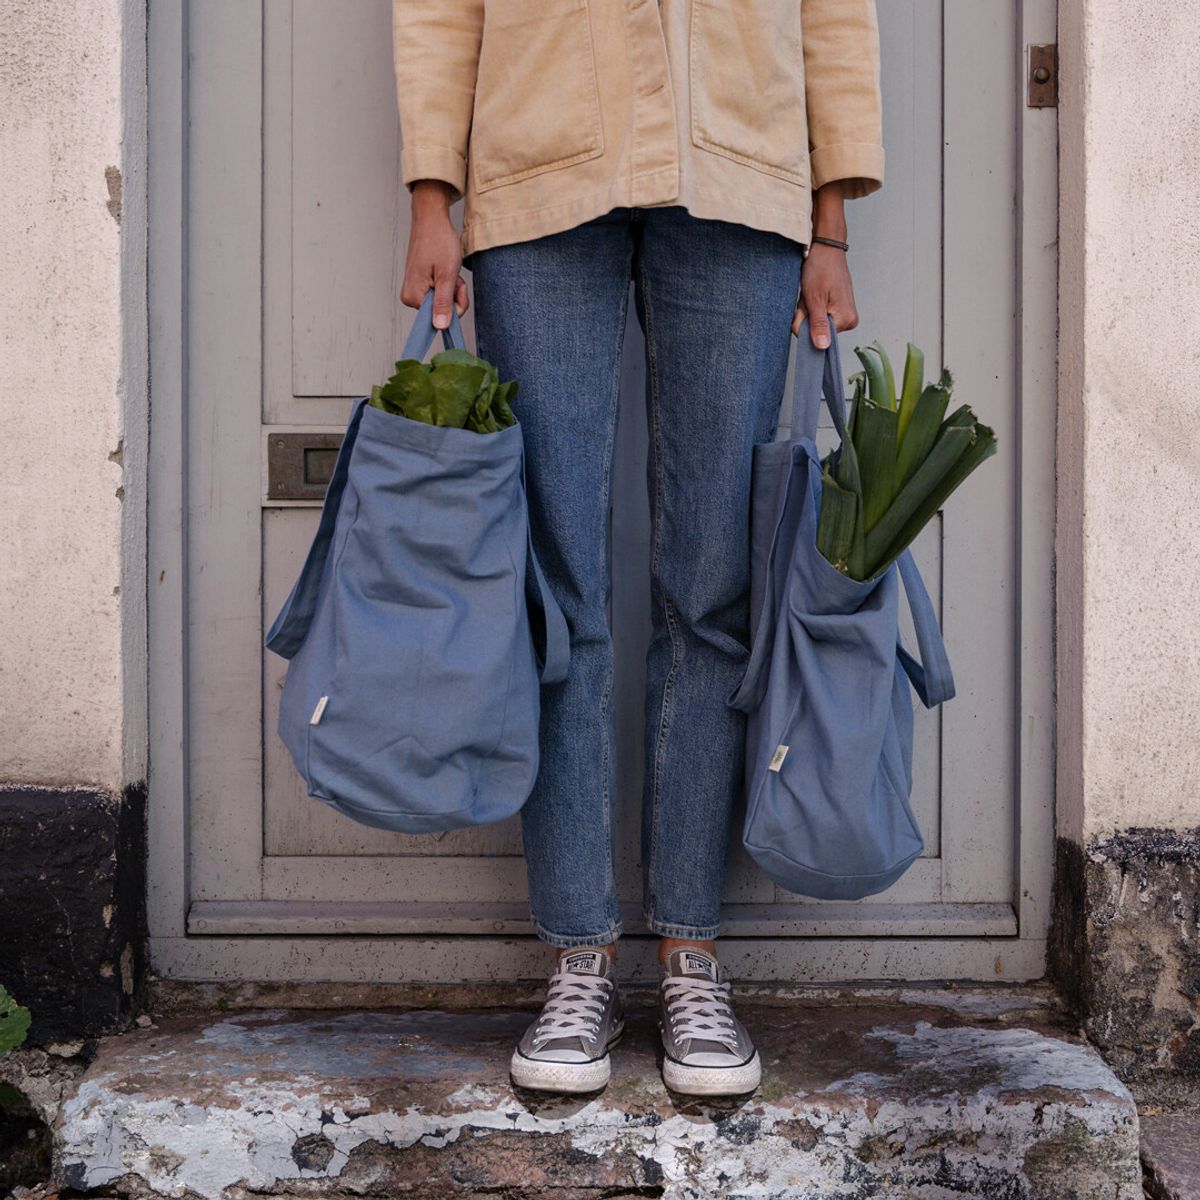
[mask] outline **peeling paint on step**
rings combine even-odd
[[[887,1194],[934,1200],[953,1194],[1054,1197],[1055,1171],[1067,1172],[1079,1195],[1140,1198],[1136,1114],[1129,1096],[1090,1048],[1051,1030],[1003,1025],[931,1007],[745,1007],[764,1059],[764,1087],[753,1096],[708,1102],[668,1094],[661,1082],[652,1009],[633,1006],[608,1089],[596,1096],[562,1097],[514,1090],[507,1076],[508,1057],[529,1012],[255,1010],[221,1017],[160,1018],[160,1026],[105,1040],[90,1070],[64,1104],[58,1128],[59,1178],[81,1189],[133,1188],[136,1194],[217,1199],[247,1191],[318,1197],[458,1194],[465,1186],[497,1193],[660,1189],[664,1200],[827,1196],[855,1200]]]

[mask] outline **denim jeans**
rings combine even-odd
[[[478,251],[467,262],[473,273],[478,352],[520,383],[513,407],[524,431],[532,540],[570,629],[571,663],[567,680],[542,688],[540,769],[521,816],[533,925],[539,937],[559,948],[612,941],[622,932],[613,867],[614,783],[613,645],[606,612],[612,585],[608,522],[622,343],[630,281],[647,348],[648,490],[652,522],[651,574],[652,635],[647,654],[642,831],[643,912],[651,931],[703,941],[717,936],[731,824],[744,769],[745,716],[726,705],[749,654],[749,495],[753,445],[774,439],[803,260],[801,244],[774,233],[692,216],[680,207],[621,208],[564,232]]]

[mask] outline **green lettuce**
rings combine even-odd
[[[516,423],[510,404],[517,393],[517,381],[500,382],[497,370],[493,365],[461,349],[449,349],[434,355],[429,363],[414,359],[397,360],[395,373],[383,384],[372,387],[369,404],[384,411],[437,426],[461,428],[480,433],[497,432]]]

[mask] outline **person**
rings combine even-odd
[[[644,921],[659,939],[659,1015],[666,1086],[684,1095],[740,1094],[758,1086],[762,1069],[750,1035],[735,1014],[715,949],[732,814],[744,769],[744,716],[726,705],[749,654],[749,496],[753,445],[774,439],[792,333],[828,346],[830,313],[840,331],[858,324],[846,253],[845,201],[875,192],[884,181],[875,0],[392,0],[402,179],[411,193],[412,222],[401,300],[415,307],[432,286],[436,327],[469,306],[463,264],[473,273],[477,352],[519,385],[513,408],[524,431],[532,540],[571,632],[569,677],[542,690],[539,773],[520,817],[534,932],[557,951],[544,1005],[512,1053],[511,1076],[519,1086],[567,1093],[604,1086],[624,1016],[614,967],[621,924],[613,868],[614,769],[613,648],[607,617],[611,559],[608,522],[622,342],[630,284],[646,344],[652,634],[646,657],[645,775],[641,837]],[[465,198],[461,236],[451,222],[450,205]]]

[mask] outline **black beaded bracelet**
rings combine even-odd
[[[846,242],[826,237],[816,235],[812,235],[810,239],[811,243],[817,243],[834,247],[844,251],[848,251],[850,245]]]

